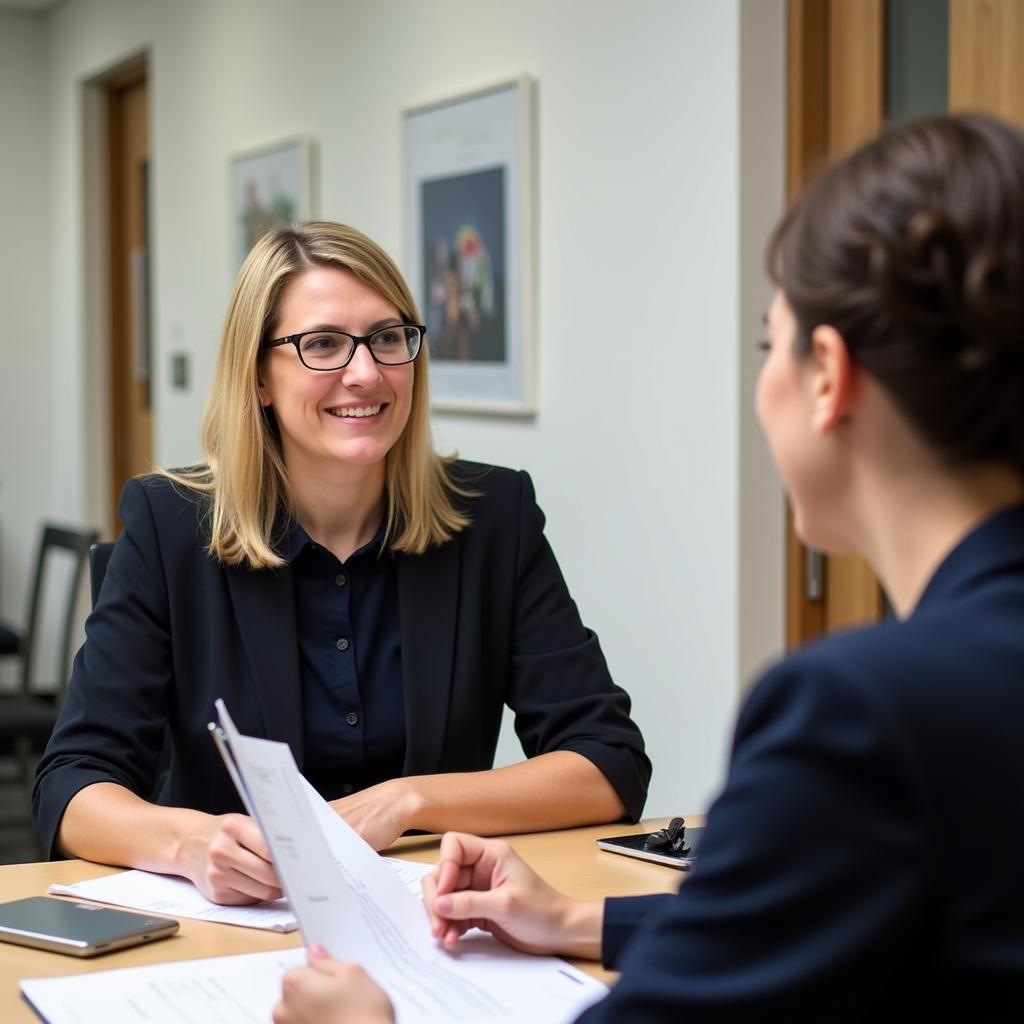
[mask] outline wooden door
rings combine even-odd
[[[110,535],[115,537],[119,531],[116,512],[121,489],[127,479],[152,467],[151,343],[149,249],[149,172],[150,160],[147,80],[145,65],[137,65],[114,78],[107,85],[109,148],[110,271],[110,335],[109,339],[111,468]]]
[[[951,110],[978,110],[998,115],[1024,126],[1024,3],[1019,0],[949,0],[949,105]]]
[[[788,186],[793,198],[827,161],[842,155],[878,131],[884,119],[884,62],[885,8],[883,0],[789,0],[788,133]],[[864,560],[853,556],[826,556],[806,548],[796,537],[790,513],[787,544],[787,644],[792,647],[837,628],[876,619],[882,614],[884,599],[877,581]]]
[[[789,0],[789,192],[794,195],[825,160],[841,154],[875,132],[885,117],[903,118],[947,109],[987,111],[1024,126],[1024,0]],[[787,610],[787,640],[792,646],[839,627],[880,617],[885,599],[864,561],[847,557],[820,558],[800,545],[790,525],[788,541]]]

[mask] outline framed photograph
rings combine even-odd
[[[231,204],[234,266],[237,270],[256,241],[274,227],[309,219],[316,215],[315,145],[309,137],[299,136],[273,144],[237,153],[231,157]]]
[[[406,183],[406,258],[409,277],[427,327],[430,350],[432,404],[439,410],[529,415],[535,411],[534,364],[534,211],[533,80],[522,77],[477,91],[405,111],[403,118]]]

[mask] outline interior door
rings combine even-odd
[[[116,511],[121,490],[126,480],[152,467],[152,356],[150,302],[149,213],[149,170],[150,164],[148,90],[145,64],[135,66],[109,81],[107,88],[109,147],[110,277],[110,330],[109,347],[110,385],[111,489],[109,511],[110,536],[119,533]]]
[[[825,160],[841,154],[875,132],[883,122],[951,110],[977,110],[993,113],[1024,126],[1024,0],[789,0],[789,192],[794,195]],[[805,548],[795,536],[790,519],[787,566],[787,638],[791,647],[845,625],[876,619],[885,612],[886,600],[866,563],[854,557],[826,557]]]
[[[840,156],[877,132],[885,117],[884,69],[886,8],[883,0],[789,0],[789,95],[788,184],[793,198],[827,161]],[[863,559],[852,556],[827,556],[805,547],[795,535],[790,513],[787,544],[787,642],[792,647],[833,629],[879,618],[884,608],[884,598],[874,575]]]

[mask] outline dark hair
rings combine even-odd
[[[929,118],[893,127],[827,170],[798,200],[775,229],[767,250],[769,272],[787,299],[797,322],[796,352],[806,354],[814,326],[830,323],[843,336],[853,361],[880,382],[921,437],[950,462],[1009,460],[1024,471],[1024,133],[988,115],[967,114]]]

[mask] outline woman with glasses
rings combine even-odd
[[[119,511],[124,526],[76,662],[66,704],[38,772],[35,793],[36,823],[53,853],[183,875],[219,903],[275,898],[280,892],[259,830],[245,815],[205,728],[220,696],[242,732],[287,742],[310,783],[377,849],[409,830],[528,831],[639,816],[651,771],[624,692],[612,683],[595,636],[583,626],[543,533],[543,521],[527,474],[440,457],[430,440],[427,341],[408,287],[388,255],[358,231],[328,222],[274,230],[255,245],[240,272],[230,304],[204,427],[205,465],[128,482]],[[528,760],[496,771],[491,768],[504,705],[511,707]],[[165,773],[157,772],[162,748],[170,755]]]
[[[1024,134],[1007,124],[978,115],[937,118],[892,129],[823,175],[780,223],[768,252],[779,289],[768,317],[768,356],[758,384],[757,411],[790,494],[798,533],[812,547],[864,555],[883,583],[897,617],[880,625],[836,635],[786,658],[757,684],[740,716],[726,787],[710,812],[694,869],[678,895],[586,903],[553,891],[500,841],[448,834],[426,896],[439,940],[452,949],[470,921],[523,950],[600,958],[623,973],[608,997],[581,1017],[586,1022],[842,1022],[914,1020],[1020,1021],[1024,1012],[1024,743]],[[391,1020],[390,1005],[366,974],[321,955],[287,979],[277,1024]]]

